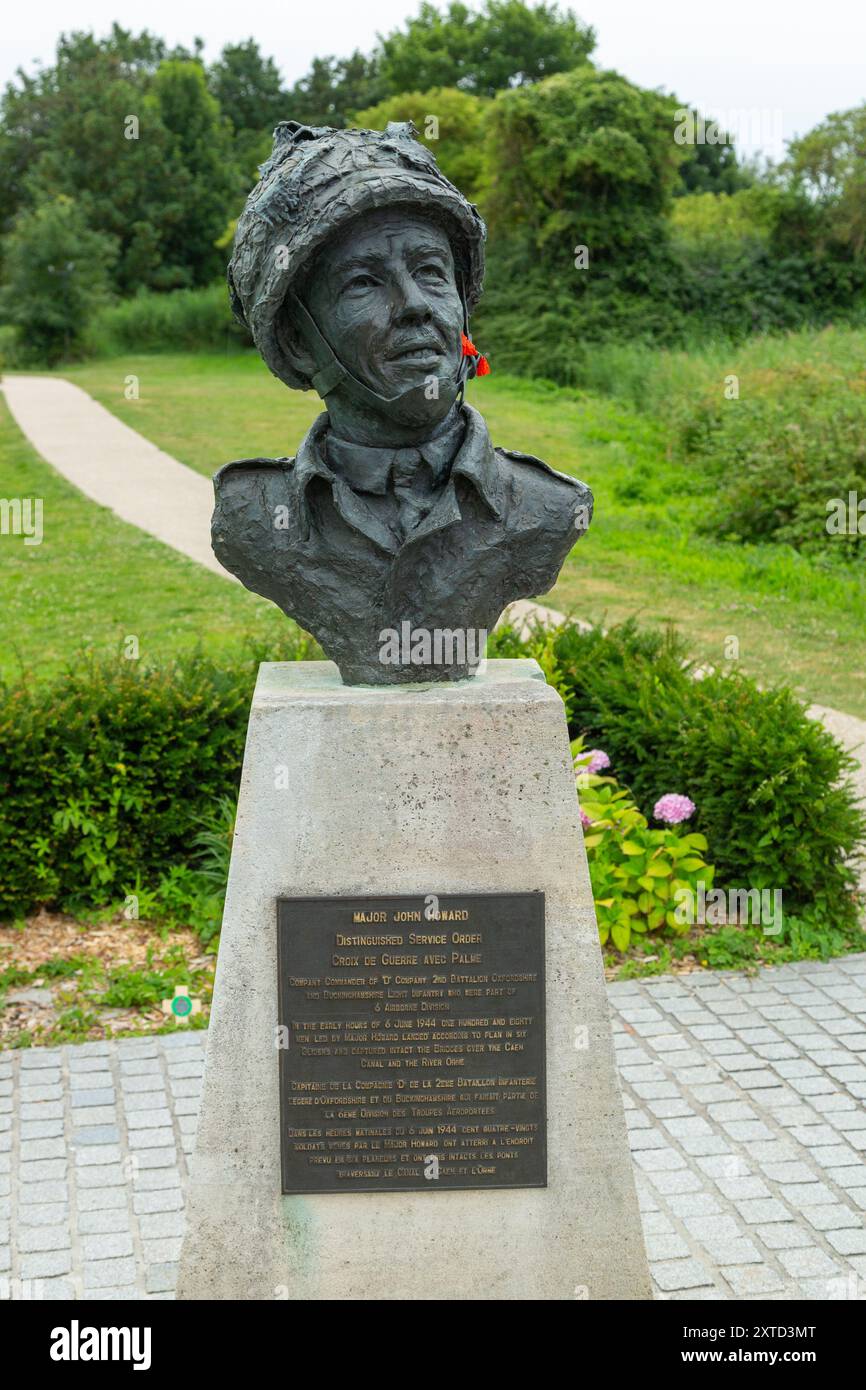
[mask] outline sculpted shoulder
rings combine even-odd
[[[267,476],[272,476],[274,470],[287,470],[294,466],[294,457],[269,458],[263,457],[254,458],[231,461],[222,466],[213,476],[214,485],[217,492],[230,476],[249,477],[258,473],[263,473]]]
[[[558,471],[536,457],[519,451],[497,447],[495,451],[500,464],[502,478],[510,494],[512,504],[530,520],[533,513],[538,512],[548,524],[552,518],[559,517],[565,525],[572,526],[575,518],[585,517],[585,525],[574,528],[579,532],[586,529],[592,516],[593,496],[588,486],[576,478]]]
[[[288,480],[294,463],[293,459],[250,458],[231,462],[220,468],[213,478],[215,503],[211,526],[212,546],[221,564],[246,582],[249,569],[264,572],[288,541],[288,528],[275,526],[275,519],[289,504]]]
[[[287,500],[287,481],[293,471],[294,459],[251,458],[230,462],[219,469],[213,478],[215,501],[214,523],[231,522],[236,525],[241,520],[250,526],[258,522],[270,525],[273,508]]]

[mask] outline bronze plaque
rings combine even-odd
[[[278,900],[280,1111],[283,1193],[402,1191],[546,1186],[544,896],[540,893],[293,898]]]

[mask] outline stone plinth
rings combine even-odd
[[[328,661],[262,665],[250,717],[210,1030],[177,1296],[188,1299],[633,1299],[651,1296],[610,1032],[606,994],[562,703],[533,661],[492,661],[475,679],[448,685],[379,688],[345,687]],[[546,907],[548,1187],[527,1189],[281,1195],[278,1081],[276,903],[278,897],[543,891]]]

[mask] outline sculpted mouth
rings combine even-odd
[[[440,345],[434,342],[416,340],[395,349],[388,354],[388,361],[395,362],[421,362],[441,358],[443,354],[443,350]]]

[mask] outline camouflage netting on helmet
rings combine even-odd
[[[385,131],[341,130],[282,122],[274,132],[274,149],[239,219],[228,274],[233,312],[249,329],[261,355],[273,373],[291,387],[307,388],[310,384],[289,359],[280,335],[281,312],[287,295],[310,265],[318,250],[351,220],[369,211],[398,206],[424,214],[441,225],[449,235],[469,313],[479,299],[483,282],[485,226],[476,208],[442,175],[431,152],[417,141],[412,123],[391,123]]]

